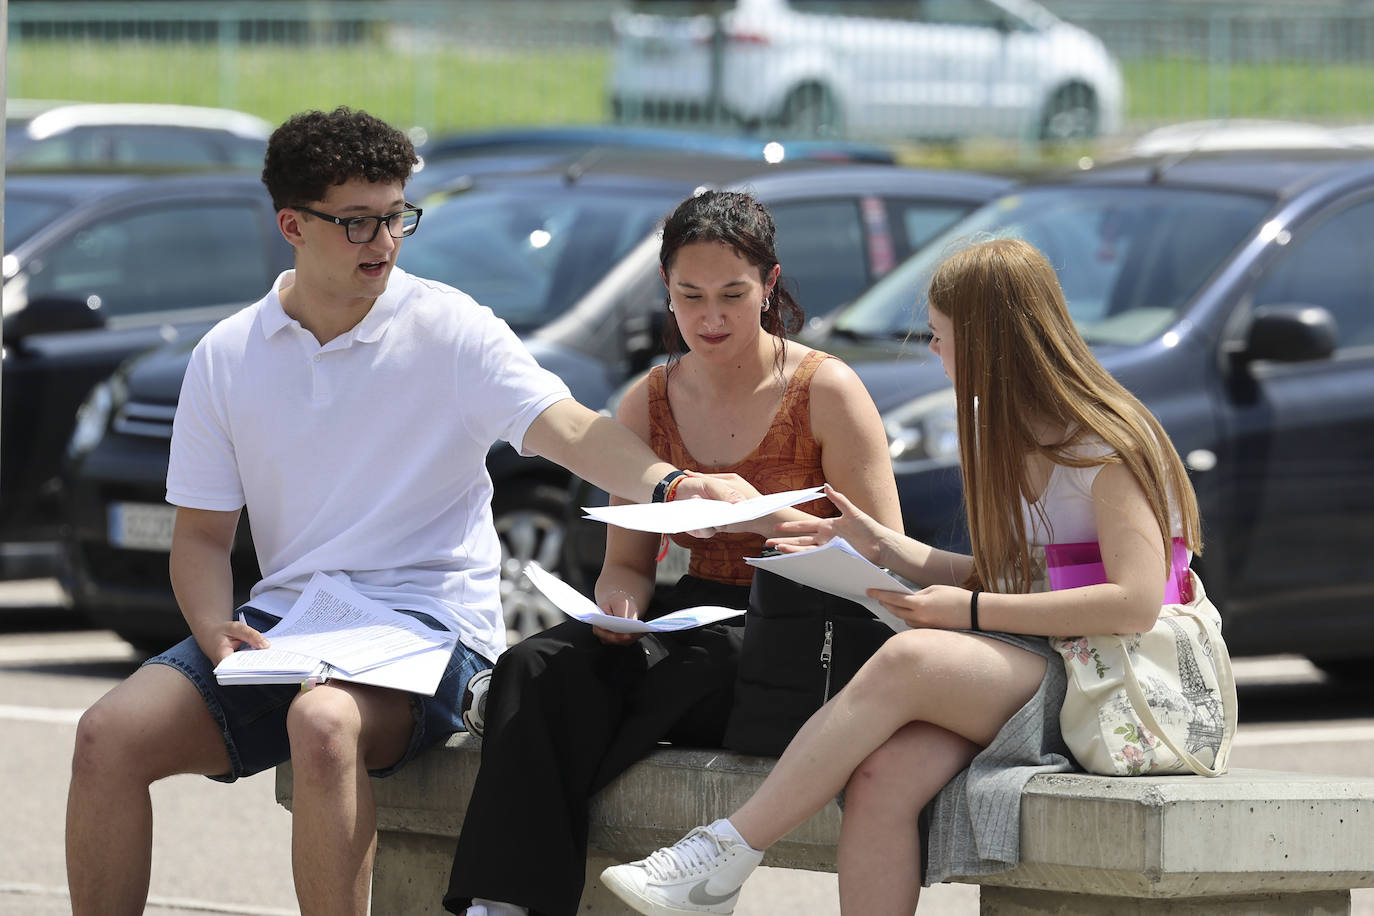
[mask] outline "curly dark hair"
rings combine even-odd
[[[303,205],[321,200],[331,187],[358,177],[370,182],[406,183],[418,161],[412,141],[402,132],[368,113],[341,106],[329,113],[313,110],[294,115],[275,130],[269,140],[262,177],[276,209]]]

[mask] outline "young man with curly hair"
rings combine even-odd
[[[146,663],[84,713],[78,728],[67,814],[67,867],[74,914],[141,914],[148,894],[152,843],[151,783],[174,774],[195,773],[228,782],[293,760],[292,865],[302,914],[365,914],[376,838],[370,775],[388,775],[462,726],[460,704],[467,679],[492,663],[506,643],[498,592],[500,549],[492,523],[485,455],[496,439],[550,459],[626,499],[646,502],[675,471],[627,428],[576,403],[561,380],[539,367],[505,324],[460,291],[407,274],[395,266],[403,238],[417,230],[421,214],[403,195],[417,157],[406,135],[366,113],[342,109],[296,115],[274,131],[262,171],[283,236],[295,248],[295,268],[282,274],[264,298],[218,324],[197,345],[185,377],[174,425],[167,498],[178,507],[170,563],[173,588],[193,636]],[[266,631],[288,610],[316,570],[344,578],[366,596],[458,634],[455,652],[433,698],[335,680],[306,691],[291,685],[219,686],[214,665],[242,645],[262,647]],[[235,610],[229,558],[241,511],[247,508],[262,575],[245,606]],[[696,475],[681,478],[675,494],[732,497],[727,483]]]

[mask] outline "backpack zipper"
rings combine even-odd
[[[822,701],[822,706],[830,698],[831,664],[833,649],[833,621],[825,620],[825,635],[820,654],[820,664],[825,673],[824,678],[824,689]]]

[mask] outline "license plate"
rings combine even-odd
[[[668,552],[662,561],[657,565],[656,574],[656,582],[669,585],[676,583],[681,576],[687,573],[690,557],[690,551],[670,540]]]
[[[126,549],[170,551],[176,508],[169,505],[130,503],[113,503],[108,506],[108,535],[110,544]]]

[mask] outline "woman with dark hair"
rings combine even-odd
[[[840,516],[783,523],[776,547],[801,551],[840,535],[867,558],[927,587],[913,593],[871,590],[870,595],[911,626],[888,640],[837,695],[808,720],[757,792],[736,811],[637,862],[606,869],[601,880],[641,914],[732,913],[741,886],[768,848],[843,791],[845,802],[839,849],[840,911],[862,915],[914,913],[922,884],[1006,870],[1019,861],[1019,795],[1032,774],[1073,768],[1058,725],[1066,684],[1065,667],[1046,637],[1144,632],[1158,618],[1171,575],[1172,540],[1200,551],[1198,510],[1191,484],[1163,428],[1143,404],[1102,368],[1072,323],[1054,270],[1040,252],[1019,239],[978,243],[950,256],[935,273],[929,288],[931,347],[954,386],[972,555],[941,551],[891,530],[831,489]],[[1043,590],[1044,545],[1089,542],[1100,544],[1105,582],[1052,591]]]
[[[589,801],[596,792],[661,741],[718,748],[730,710],[743,627],[742,618],[686,631],[636,637],[567,622],[520,642],[501,657],[491,675],[486,711],[482,762],[458,844],[445,907],[472,916],[530,913],[565,916],[576,913],[585,878]],[[885,435],[876,409],[858,377],[841,361],[787,339],[802,324],[802,310],[782,285],[771,214],[747,193],[708,191],[683,201],[665,223],[660,259],[666,287],[670,360],[633,384],[620,403],[618,418],[667,460],[692,471],[724,475],[746,496],[834,483],[885,525],[900,530],[901,522]],[[678,534],[673,540],[692,551],[688,572],[660,601],[653,601],[658,535],[609,527],[604,566],[595,586],[595,601],[607,614],[645,619],[698,604],[746,608],[753,571],[743,558],[758,555],[777,523],[834,515],[830,502],[818,500],[701,538]]]

